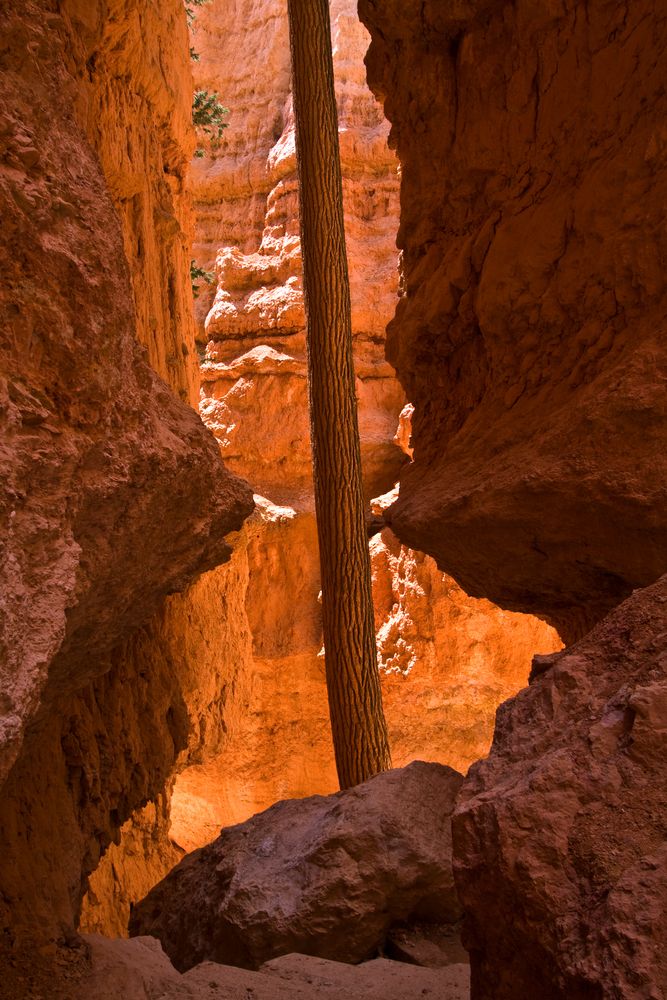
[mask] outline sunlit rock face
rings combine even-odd
[[[181,859],[181,852],[171,842],[169,836],[169,794],[159,797],[134,813],[120,831],[120,843],[110,845],[102,863],[92,876],[84,902],[80,924],[81,930],[118,937],[126,936],[131,904],[143,890],[148,891]]]
[[[172,804],[172,835],[181,848],[192,850],[215,838],[222,826],[242,821],[281,798],[331,792],[338,788],[331,745],[317,592],[318,572],[314,518],[297,517],[291,509],[263,509],[247,525],[249,569],[246,605],[253,636],[253,655],[241,671],[225,717],[227,728],[220,753],[178,775]],[[555,632],[536,619],[503,611],[486,601],[469,599],[452,579],[443,575],[430,557],[409,551],[386,529],[371,542],[379,663],[394,764],[399,767],[416,759],[440,760],[463,770],[489,749],[497,705],[526,682],[531,656],[537,651],[550,651],[561,645]],[[270,588],[277,576],[283,583],[279,592]]]
[[[142,896],[181,856],[169,839],[169,804],[173,772],[189,763],[206,759],[225,745],[227,731],[246,702],[242,687],[248,682],[252,645],[245,605],[248,577],[245,532],[229,536],[235,550],[230,562],[201,576],[185,593],[169,599],[163,613],[152,620],[128,644],[119,657],[117,706],[110,714],[115,721],[113,739],[122,749],[124,732],[136,748],[140,732],[145,732],[143,745],[134,753],[143,762],[139,774],[157,774],[162,778],[144,793],[146,798],[157,800],[134,813],[122,828],[119,844],[112,844],[91,877],[79,924],[83,930],[115,934],[126,932],[131,903]],[[140,699],[135,689],[136,721],[131,723],[122,705],[128,679],[135,671],[143,680]]]
[[[198,686],[191,669],[171,670],[170,639],[161,626],[166,598],[230,556],[226,537],[253,508],[249,488],[225,470],[215,442],[191,407],[195,356],[188,269],[189,231],[185,176],[192,148],[187,34],[181,0],[147,4],[133,0],[54,4],[5,2],[1,18],[0,172],[2,288],[0,535],[2,545],[0,579],[0,831],[0,948],[32,935],[41,941],[71,932],[88,874],[133,811],[162,793],[179,754],[198,740],[193,731],[200,707],[186,693]]]
[[[383,102],[402,169],[401,203],[402,297],[387,337],[388,356],[414,405],[414,463],[405,470],[390,521],[401,540],[433,555],[469,592],[550,619],[567,639],[577,638],[635,588],[649,584],[667,569],[667,472],[665,379],[667,375],[664,206],[666,197],[664,60],[667,40],[655,3],[635,3],[629,8],[597,0],[583,9],[576,0],[518,4],[514,9],[484,0],[391,0],[385,3],[360,0],[358,12],[374,36],[368,59],[369,82]]]
[[[238,1],[224,9],[215,4],[201,9],[192,41],[202,60],[195,66],[197,85],[217,91],[231,111],[220,149],[195,163],[196,248],[200,265],[216,273],[215,288],[203,289],[198,305],[203,358],[201,416],[217,437],[228,467],[249,480],[260,497],[257,512],[245,528],[248,576],[245,604],[253,644],[245,681],[237,687],[239,711],[229,705],[223,750],[180,774],[174,793],[172,835],[187,850],[213,839],[222,825],[240,821],[281,798],[334,791],[337,786],[330,738],[321,643],[318,560],[309,449],[304,326],[294,136],[289,79],[286,5],[272,0],[261,4]],[[422,757],[463,769],[488,749],[496,705],[526,683],[532,653],[556,649],[559,637],[543,622],[470,599],[426,557],[407,549],[386,529],[371,540],[379,659],[395,765]],[[410,408],[384,356],[384,328],[394,312],[397,290],[398,181],[395,158],[387,146],[388,126],[365,83],[364,56],[369,42],[351,0],[331,4],[362,453],[367,498],[389,491],[410,454]],[[378,518],[385,503],[373,504]]]
[[[379,665],[395,764],[402,765],[414,759],[440,760],[464,772],[471,762],[486,754],[492,738],[496,707],[526,682],[526,667],[535,652],[552,650],[560,646],[557,633],[536,618],[504,611],[487,601],[470,599],[451,577],[441,573],[432,557],[410,550],[387,528],[371,542]]]
[[[216,269],[217,288],[205,322],[206,359],[203,368],[202,417],[218,438],[229,467],[250,473],[254,490],[276,503],[312,509],[304,334],[305,321],[302,287],[294,133],[290,89],[286,4],[273,2],[261,4],[235,3],[233,15],[213,7],[201,15],[193,42],[201,51],[202,83],[220,92],[231,109],[228,128],[216,157],[195,167],[194,183],[197,217],[197,247],[205,264]],[[404,396],[384,355],[384,331],[395,302],[398,281],[395,239],[398,202],[397,163],[386,142],[388,127],[366,84],[363,58],[368,41],[352,3],[332,3],[332,14],[347,238],[362,448],[367,496],[373,496],[391,487],[405,458],[393,439]],[[216,244],[204,243],[211,228],[214,197]],[[252,103],[247,109],[249,73],[252,79]],[[258,202],[263,209],[251,225]],[[230,243],[221,244],[220,232]]]

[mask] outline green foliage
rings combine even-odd
[[[206,271],[204,268],[199,267],[193,258],[190,265],[190,274],[193,297],[197,298],[200,293],[199,281],[203,281],[207,284],[212,284],[215,279],[215,275],[211,272]]]
[[[198,132],[208,137],[211,141],[214,148],[218,145],[223,132],[228,125],[223,118],[230,112],[221,104],[217,93],[204,90],[198,90],[194,93],[192,109],[192,117],[193,123]],[[204,150],[200,147],[195,151],[195,156],[200,157],[204,155]]]
[[[228,125],[223,119],[230,111],[220,103],[217,93],[204,90],[198,90],[194,92],[192,111],[192,118],[194,127],[213,139],[220,139],[223,131]]]

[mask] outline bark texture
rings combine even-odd
[[[290,0],[288,7],[290,27],[305,296],[307,323],[309,391],[316,508],[321,561],[323,625],[331,722],[338,775],[342,788],[357,784],[389,766],[390,758],[377,666],[369,552],[366,536],[352,348],[350,293],[345,246],[343,204],[328,0]]]

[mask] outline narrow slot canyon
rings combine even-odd
[[[352,315],[353,351],[378,663],[393,768],[339,793],[328,704],[307,379],[307,339],[287,0],[7,0],[0,11],[1,462],[0,524],[0,998],[54,1000],[255,998],[259,1000],[497,1000],[663,1000],[667,995],[667,753],[667,366],[665,58],[667,13],[654,3],[461,0],[329,0]]]

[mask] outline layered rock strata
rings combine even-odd
[[[586,637],[564,652],[539,660],[531,686],[499,709],[491,755],[471,768],[454,819],[456,878],[467,917],[467,940],[472,962],[472,998],[567,997],[577,1000],[590,997],[659,998],[667,992],[667,960],[663,946],[667,932],[667,794],[664,781],[667,732],[667,576],[652,587],[635,593]]]
[[[454,924],[461,916],[451,868],[451,813],[463,779],[459,773],[441,765],[416,762],[406,768],[384,772],[365,783],[331,796],[283,801],[241,825],[227,828],[215,842],[189,855],[132,910],[130,934],[156,936],[176,967],[183,971],[207,959],[254,969],[273,957],[298,952],[353,964],[375,956],[385,943],[390,928],[417,920]]]
[[[247,527],[248,586],[245,605],[253,643],[244,710],[229,727],[223,753],[184,772],[176,782],[172,832],[180,845],[190,850],[215,837],[221,826],[237,822],[287,796],[332,792],[337,786],[331,748],[321,648],[318,557],[311,481],[295,151],[291,106],[286,4],[270,0],[260,4],[238,0],[226,8],[213,4],[199,10],[192,41],[201,58],[195,69],[197,85],[218,92],[231,111],[221,146],[194,166],[198,263],[216,273],[216,285],[198,299],[203,352],[201,415],[218,439],[227,465],[250,481],[262,497],[256,517]],[[559,638],[543,622],[501,611],[486,601],[472,601],[427,558],[409,550],[386,528],[371,541],[379,657],[395,765],[420,757],[437,759],[462,770],[488,749],[496,705],[526,682],[531,653],[556,649]],[[351,0],[336,0],[331,6],[362,449],[367,497],[389,490],[410,454],[410,409],[384,355],[384,327],[394,311],[397,286],[395,237],[398,215],[396,160],[387,147],[388,126],[366,85],[363,58],[369,41]],[[381,527],[383,503],[376,503],[373,516]]]
[[[648,1],[627,7],[598,0],[583,7],[576,0],[509,6],[477,0],[456,3],[359,0],[359,13],[374,38],[367,59],[369,80],[392,124],[391,142],[401,161],[402,298],[388,334],[387,355],[414,405],[414,463],[403,471],[400,496],[388,517],[400,540],[430,554],[471,594],[549,619],[568,640],[581,635],[633,589],[653,581],[667,569],[665,407],[667,301],[663,262],[667,251],[663,208],[666,196],[664,59],[667,48],[667,23],[660,5]]]
[[[216,443],[185,400],[192,397],[195,358],[187,260],[189,244],[184,178],[192,148],[187,34],[182,3],[123,2],[54,5],[37,1],[4,5],[0,17],[2,86],[0,192],[2,203],[2,423],[2,591],[0,595],[1,750],[0,826],[3,846],[0,916],[3,948],[29,935],[44,939],[72,929],[88,873],[133,810],[162,793],[179,751],[188,745],[195,708],[185,706],[189,678],[161,670],[169,640],[159,628],[165,598],[230,556],[226,534],[239,528],[253,505],[248,487],[224,470]],[[173,392],[154,369],[172,382]]]

